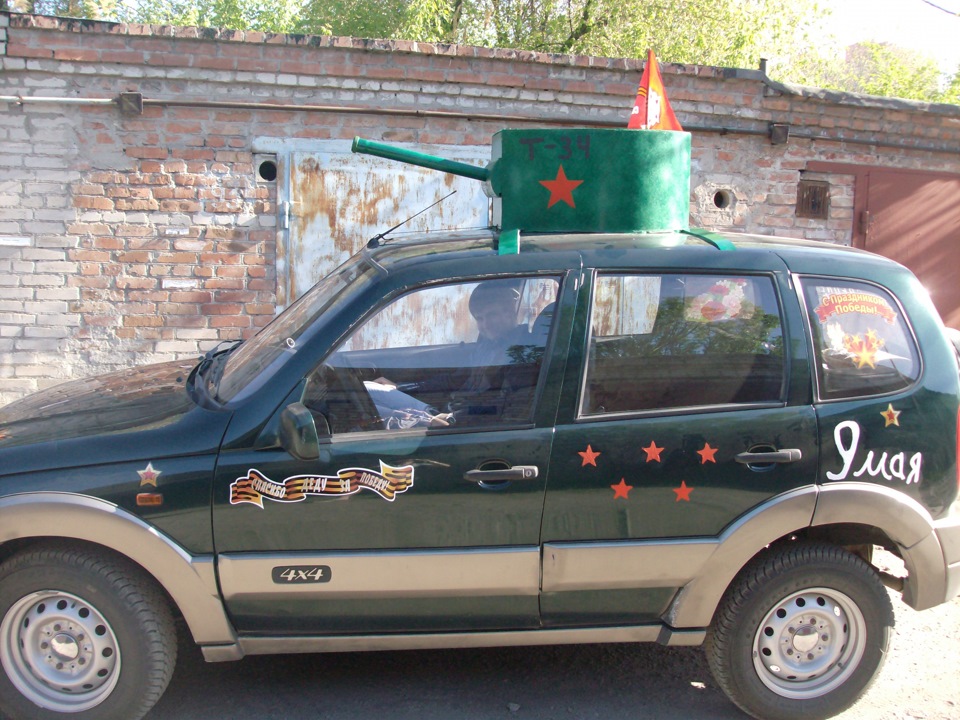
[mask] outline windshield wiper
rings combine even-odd
[[[231,341],[222,341],[212,348],[204,353],[196,370],[197,375],[202,377],[205,373],[213,364],[214,359],[235,349],[243,340],[233,340]],[[220,349],[225,343],[231,343],[230,347]]]

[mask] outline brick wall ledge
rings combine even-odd
[[[773,81],[760,71],[746,70],[735,70],[733,77],[745,79],[756,79],[768,86],[768,92],[814,99],[833,104],[895,110],[931,112],[939,115],[960,117],[960,106],[950,104],[936,103],[889,97],[885,97],[823,89]]]
[[[0,17],[8,16],[10,29],[34,29],[81,33],[97,33],[115,35],[143,36],[223,42],[233,42],[349,49],[389,53],[406,53],[544,63],[625,71],[642,71],[644,59],[622,58],[607,58],[570,54],[558,54],[509,49],[497,49],[445,43],[426,43],[403,40],[370,39],[336,36],[271,33],[255,31],[244,31],[220,28],[184,27],[161,25],[142,25],[7,12],[0,12]],[[674,72],[697,75],[721,75],[723,69],[692,65],[666,64]]]
[[[64,32],[170,38],[206,41],[348,49],[385,53],[400,53],[525,62],[641,73],[645,60],[638,58],[614,58],[567,54],[559,54],[442,43],[420,43],[412,41],[244,31],[221,28],[184,27],[164,25],[142,25],[7,12],[0,12],[0,25],[15,29],[34,29]],[[766,86],[768,94],[797,96],[839,105],[934,113],[938,115],[960,117],[960,106],[874,96],[807,87],[774,81],[761,70],[672,63],[663,63],[663,71],[668,74],[713,78],[739,79],[761,83]]]

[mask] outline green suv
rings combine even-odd
[[[884,583],[901,587],[906,604],[920,610],[951,600],[960,588],[957,457],[958,371],[955,354],[921,285],[907,270],[877,256],[800,241],[693,233],[524,235],[518,254],[499,255],[497,232],[487,230],[383,242],[354,256],[246,343],[212,351],[199,362],[173,362],[67,383],[0,408],[0,708],[11,717],[136,718],[160,697],[173,671],[177,614],[211,662],[261,653],[594,642],[704,643],[717,681],[736,704],[759,718],[815,718],[837,713],[860,697],[882,663],[894,620]],[[906,578],[886,577],[870,564],[874,545],[904,558]]]
[[[676,132],[530,129],[498,132],[487,169],[372,144],[373,153],[480,179],[494,203],[490,229],[390,238],[380,234],[250,339],[189,362],[174,362],[70,382],[0,408],[0,711],[14,718],[135,720],[156,703],[174,672],[177,617],[210,662],[254,654],[652,641],[667,645],[703,645],[718,683],[736,705],[758,718],[808,720],[836,715],[863,695],[885,658],[894,618],[886,584],[918,611],[949,601],[960,592],[960,504],[958,500],[958,357],[928,296],[911,272],[879,256],[802,241],[687,230],[690,136]],[[871,564],[876,546],[903,558],[904,577],[892,577]]]

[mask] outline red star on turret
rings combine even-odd
[[[550,197],[547,208],[549,208],[558,202],[562,201],[572,208],[576,208],[572,195],[572,191],[585,181],[581,180],[572,180],[568,179],[561,164],[556,177],[554,180],[542,180],[538,182],[550,191]]]
[[[597,468],[596,459],[601,453],[596,451],[593,451],[589,443],[585,451],[577,453],[583,458],[582,466],[591,465]]]

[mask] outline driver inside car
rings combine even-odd
[[[508,398],[510,394],[535,384],[536,370],[531,380],[528,366],[533,347],[531,334],[526,324],[517,324],[520,293],[516,282],[507,280],[493,280],[480,283],[472,292],[469,301],[469,310],[477,325],[478,335],[476,342],[463,347],[468,351],[462,364],[467,374],[454,392],[447,412],[440,412],[398,389],[394,383],[382,377],[364,383],[387,429],[405,429],[413,427],[443,427],[458,423],[480,424],[503,419],[512,405]]]

